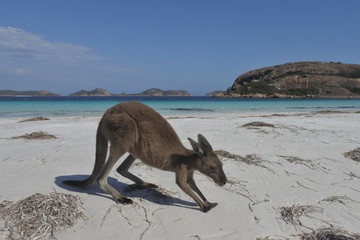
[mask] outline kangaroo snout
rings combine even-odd
[[[217,183],[219,186],[223,186],[227,183],[227,179],[225,175],[220,177],[220,181]]]

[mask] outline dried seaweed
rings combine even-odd
[[[266,167],[261,163],[265,161],[259,157],[255,154],[249,154],[245,156],[242,160],[244,162],[250,165],[254,165],[264,167]]]
[[[226,158],[231,159],[238,161],[243,161],[243,157],[239,155],[235,154],[233,154],[224,150],[217,150],[213,152],[215,153],[215,154],[222,158]]]
[[[277,156],[283,158],[287,161],[291,163],[304,165],[310,169],[314,170],[319,169],[323,171],[327,170],[326,169],[318,166],[319,165],[314,164],[313,161],[309,160],[307,160],[294,156],[285,156],[279,155]]]
[[[347,175],[351,177],[359,178],[360,180],[360,175],[358,174],[356,174],[350,171],[349,173],[344,173]]]
[[[256,122],[245,123],[247,124],[242,125],[242,127],[251,128],[266,127],[274,128],[276,127],[272,124],[264,123],[265,122],[260,122],[254,121]]]
[[[283,236],[273,235],[268,235],[270,236],[266,236],[265,238],[256,238],[256,240],[291,240],[288,238]]]
[[[298,164],[302,164],[308,167],[309,167],[309,163],[311,166],[312,161],[310,160],[305,160],[298,157],[292,156],[283,156],[279,155],[279,157],[285,158],[285,160],[289,161],[287,162]]]
[[[0,217],[5,220],[5,229],[7,230],[8,234],[7,238],[12,240],[25,239],[45,239],[50,237],[48,236],[54,237],[55,232],[74,226],[78,219],[86,220],[87,218],[83,212],[81,199],[77,196],[54,192],[49,195],[45,195],[37,193],[22,200],[14,201],[3,201],[0,205]]]
[[[320,111],[317,111],[310,114],[333,114],[344,113],[348,113],[346,112],[331,110],[324,110]]]
[[[232,159],[239,162],[243,162],[249,165],[253,165],[261,167],[266,169],[275,174],[275,172],[264,165],[263,162],[267,162],[255,154],[249,154],[244,157],[241,156],[236,154],[233,154],[224,150],[217,150],[213,152],[221,158],[225,158]]]
[[[355,150],[344,153],[344,156],[347,158],[349,158],[355,161],[360,162],[360,147],[358,148],[355,149]]]
[[[14,137],[11,139],[18,139],[20,138],[28,140],[41,140],[52,139],[56,139],[56,136],[54,135],[52,135],[42,131],[38,131],[40,132],[34,132],[30,134],[26,134],[21,136]]]
[[[39,116],[40,117],[36,117],[22,120],[19,122],[23,122],[36,121],[41,121],[50,120],[50,119],[45,117]]]
[[[263,167],[269,170],[266,166],[261,163],[265,162],[267,162],[255,154],[249,154],[244,157],[241,156],[236,154],[233,154],[229,152],[222,150],[217,150],[213,152],[221,158],[225,158],[232,159],[236,161],[243,162],[249,165],[254,165],[258,166]]]
[[[316,192],[318,192],[318,191],[304,185],[298,181],[296,181],[298,185],[306,189]]]
[[[213,152],[219,156],[225,158],[227,158],[242,162],[252,165],[262,166],[264,166],[260,163],[264,161],[263,160],[255,154],[249,154],[244,157],[241,156],[236,154],[233,154],[229,152],[222,150],[217,150]]]
[[[323,228],[315,230],[310,233],[303,234],[301,237],[301,240],[360,240],[360,235],[356,233],[354,233],[340,229],[339,229],[332,227],[330,228]]]
[[[286,224],[298,225],[302,225],[299,219],[302,215],[304,215],[308,216],[308,214],[315,212],[321,213],[322,211],[323,213],[323,209],[320,207],[309,205],[294,205],[290,207],[281,207],[280,209],[280,213],[282,218]]]
[[[359,203],[360,205],[360,202],[358,202],[346,196],[333,196],[326,198],[320,201],[319,202],[319,203],[324,202],[335,202],[340,203],[344,205],[346,205],[344,201],[351,201],[357,203]]]

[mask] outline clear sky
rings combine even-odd
[[[106,89],[112,93],[136,93],[152,88],[187,90],[194,95],[203,95],[214,90],[225,90],[232,85],[237,76],[252,69],[298,61],[328,61],[360,64],[360,0],[354,0],[202,0],[75,0],[2,0],[0,6],[0,89],[27,90],[46,90],[61,94],[68,94],[82,89],[91,90],[98,87]]]

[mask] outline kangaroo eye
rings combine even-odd
[[[216,169],[216,167],[214,166],[210,166],[210,170],[213,171],[217,170]]]

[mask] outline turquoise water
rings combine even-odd
[[[0,97],[0,118],[17,117],[50,116],[100,116],[110,107],[118,103],[126,101],[141,101],[145,104],[153,108],[160,113],[164,114],[201,113],[206,112],[210,113],[259,112],[303,112],[327,110],[339,110],[360,111],[360,99],[235,99],[221,98],[199,97]]]

